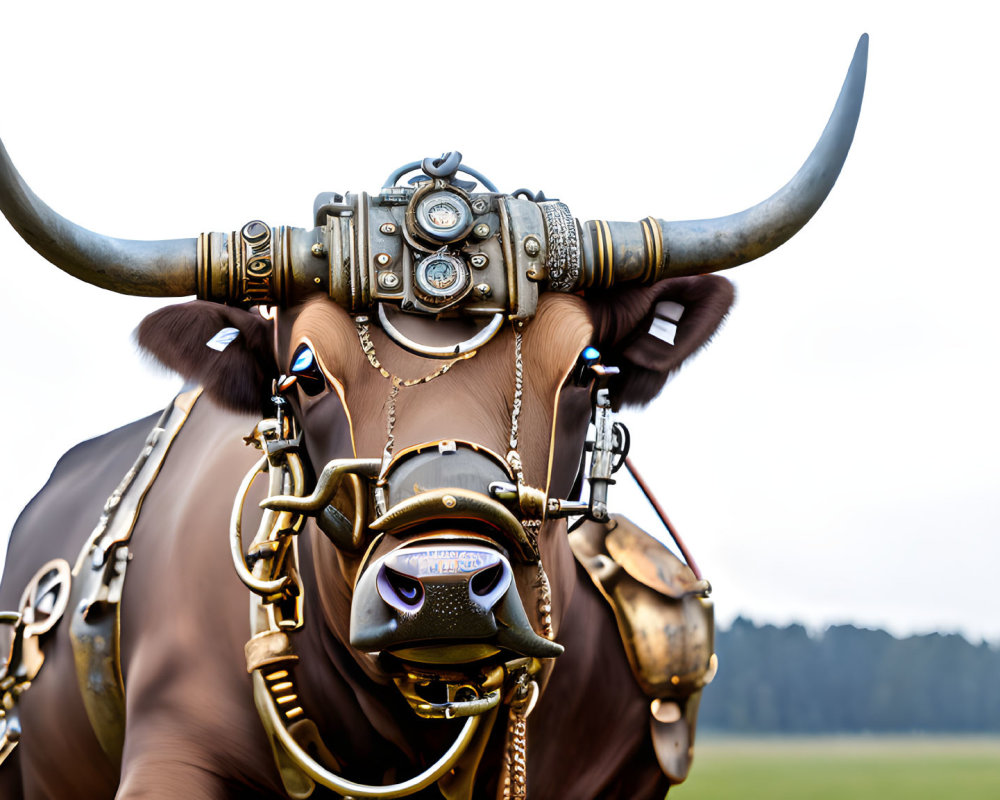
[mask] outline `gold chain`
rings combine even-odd
[[[392,386],[387,401],[387,438],[383,456],[383,478],[392,454],[394,445],[394,430],[396,419],[396,401],[401,387],[410,387],[427,383],[445,374],[457,363],[474,357],[478,351],[472,350],[446,362],[436,370],[422,377],[413,379],[403,379],[391,373],[384,368],[377,356],[374,344],[370,337],[369,321],[367,316],[360,315],[355,318],[355,324],[362,349],[370,364],[385,378],[391,381]]]

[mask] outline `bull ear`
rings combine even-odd
[[[704,275],[663,280],[649,287],[627,288],[612,291],[599,298],[590,298],[590,304],[595,330],[595,346],[604,354],[604,363],[618,366],[622,373],[611,384],[613,405],[616,409],[624,405],[646,405],[659,393],[672,373],[687,359],[707,343],[722,323],[734,299],[734,288],[728,280],[715,275]]]
[[[164,366],[203,386],[206,394],[221,406],[237,412],[260,413],[268,407],[272,381],[278,375],[272,345],[272,323],[255,313],[203,301],[193,301],[163,308],[147,316],[136,329],[135,337],[140,348],[152,356]]]

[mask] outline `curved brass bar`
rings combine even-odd
[[[260,507],[271,510],[315,514],[322,510],[332,499],[339,485],[339,479],[345,474],[354,474],[374,479],[378,474],[381,464],[380,459],[336,459],[327,464],[318,478],[312,494],[306,497],[290,495],[275,495],[266,498],[260,503]]]
[[[649,218],[640,222],[588,221],[582,225],[582,270],[572,286],[550,288],[567,291],[590,288],[599,289],[630,282],[649,284],[664,278],[708,273],[735,267],[765,255],[788,240],[803,227],[824,202],[838,177],[852,143],[860,112],[865,85],[869,37],[865,34],[860,39],[836,104],[820,139],[803,165],[787,184],[766,200],[736,214],[706,220],[666,221]]]
[[[0,209],[20,235],[44,258],[74,277],[102,288],[125,294],[158,297],[191,295],[196,294],[198,243],[196,238],[150,241],[120,239],[104,236],[81,227],[55,212],[34,193],[16,170],[4,146],[0,140]]]
[[[460,519],[484,521],[503,532],[515,546],[520,557],[531,563],[538,561],[538,552],[518,520],[505,506],[485,495],[465,489],[445,488],[421,493],[402,501],[371,523],[370,529],[379,532],[400,530],[426,521]]]
[[[265,725],[273,734],[291,759],[313,780],[341,795],[359,798],[400,798],[417,792],[436,782],[453,768],[470,743],[480,723],[480,717],[474,716],[468,718],[454,743],[436,762],[423,772],[403,782],[382,786],[373,786],[355,783],[332,773],[317,762],[304,750],[286,728],[259,671],[254,671],[253,678],[255,699],[258,709],[265,718]]]

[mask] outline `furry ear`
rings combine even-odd
[[[203,301],[194,301],[163,308],[147,316],[134,332],[139,346],[166,367],[203,386],[207,395],[220,405],[236,412],[260,413],[268,407],[272,381],[278,374],[272,347],[272,324],[255,313]]]
[[[670,376],[687,359],[707,343],[722,323],[734,299],[734,289],[729,280],[713,275],[666,279],[648,287],[616,289],[600,297],[588,298],[595,329],[595,345],[602,353],[605,363],[618,366],[622,373],[611,382],[612,403],[616,409],[624,405],[646,405],[659,393]]]

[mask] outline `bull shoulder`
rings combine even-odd
[[[83,543],[98,521],[105,502],[132,464],[160,413],[156,413],[74,446],[60,458],[46,483],[20,514],[11,533],[3,579],[0,589],[0,607],[14,607],[25,582],[41,564],[50,559],[60,557],[73,563]]]

